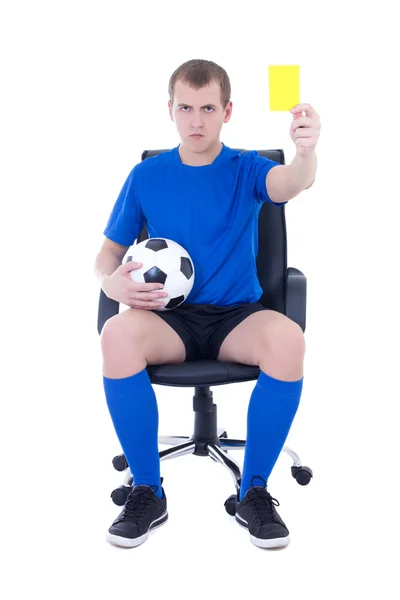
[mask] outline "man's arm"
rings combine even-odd
[[[316,174],[317,164],[317,157],[315,151],[306,157],[303,157],[297,154],[290,165],[285,165],[274,167],[268,172],[265,183],[268,195],[274,203],[280,203],[288,201],[296,196],[306,189],[310,188],[314,182]]]
[[[293,119],[290,128],[290,136],[296,147],[296,154],[291,164],[274,167],[267,174],[265,183],[268,195],[273,202],[280,203],[288,201],[313,184],[316,176],[317,160],[315,150],[320,133],[321,126],[319,115],[311,105],[302,103],[295,106],[291,109]]]
[[[130,246],[125,246],[118,244],[107,238],[105,238],[101,248],[96,257],[95,266],[95,273],[101,287],[103,288],[104,279],[108,276],[112,275],[119,266],[120,266],[125,255]]]

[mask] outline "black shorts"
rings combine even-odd
[[[225,307],[209,304],[192,304],[184,303],[174,309],[167,311],[153,311],[171,326],[181,338],[186,348],[186,362],[203,358],[216,359],[223,341],[230,332],[249,315],[265,308],[261,303],[255,302]]]

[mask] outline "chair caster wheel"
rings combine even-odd
[[[311,477],[313,477],[313,473],[311,469],[309,467],[303,466],[297,467],[293,466],[291,467],[292,475],[295,479],[296,479],[297,483],[304,486],[308,484],[310,481]]]
[[[122,507],[125,503],[130,492],[132,488],[131,486],[126,486],[122,485],[112,491],[111,495],[112,501],[117,505]]]
[[[117,471],[124,471],[127,467],[128,469],[128,464],[127,462],[124,454],[120,454],[122,455],[115,456],[112,461],[112,463],[114,467]]]
[[[224,504],[226,512],[233,517],[236,513],[236,505],[235,507],[236,494],[233,494],[226,500]]]

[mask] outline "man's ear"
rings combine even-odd
[[[225,110],[225,112],[224,123],[230,122],[229,121],[232,115],[233,104],[230,100]]]

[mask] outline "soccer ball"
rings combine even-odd
[[[172,240],[163,238],[150,238],[132,246],[132,254],[128,259],[136,262],[143,263],[141,268],[130,271],[130,275],[133,281],[141,283],[160,283],[164,285],[163,291],[169,295],[164,298],[159,298],[160,302],[165,301],[164,307],[158,307],[153,310],[165,311],[175,308],[184,302],[193,287],[194,281],[194,265],[188,252],[180,245]]]

